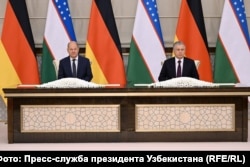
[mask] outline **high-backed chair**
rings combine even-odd
[[[200,61],[198,60],[194,60],[195,64],[195,65],[198,71],[199,64],[200,66]],[[164,61],[163,62],[162,60],[161,65],[163,65]]]
[[[194,60],[195,64],[195,65],[198,71],[199,64],[200,66],[200,61],[198,60]]]
[[[59,60],[54,59],[53,62],[54,67],[56,75],[57,78],[58,76],[59,64]]]

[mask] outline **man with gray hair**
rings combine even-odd
[[[173,46],[174,57],[172,57],[164,61],[163,65],[158,78],[159,81],[163,81],[174,78],[179,77],[189,77],[197,79],[199,79],[199,76],[194,60],[193,60],[189,58],[185,57],[186,46],[185,45],[182,41],[178,41],[174,43]]]

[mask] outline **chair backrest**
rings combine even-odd
[[[54,70],[55,68],[56,77],[58,77],[59,64],[59,60],[55,60],[57,59],[53,60]]]
[[[198,60],[194,60],[195,64],[195,65],[198,71],[199,64],[200,66],[200,61]]]

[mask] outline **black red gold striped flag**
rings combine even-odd
[[[38,84],[40,83],[38,66],[34,50],[35,46],[29,19],[29,17],[25,0],[9,0],[7,2],[5,15],[2,32],[1,38],[0,49],[0,55],[1,59],[0,64],[1,72],[0,76],[1,84],[0,86],[1,90],[1,95],[3,95],[2,88],[6,88],[15,87],[19,84]]]
[[[199,60],[200,64],[198,70],[199,75],[200,79],[205,81],[212,82],[212,68],[210,60],[210,56],[208,50],[208,46],[205,26],[203,14],[203,12],[201,0],[182,0],[179,15],[179,17],[176,30],[175,41],[179,40],[184,42],[186,46],[186,56],[194,60]]]
[[[86,57],[90,58],[93,75],[92,82],[100,84],[120,84],[121,87],[124,87],[126,84],[126,78],[124,65],[121,52],[121,46],[117,28],[112,7],[111,0],[93,0],[91,10],[88,31],[86,47]]]

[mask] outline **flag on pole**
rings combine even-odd
[[[43,42],[42,57],[41,73],[42,83],[44,83],[52,81],[57,79],[55,69],[53,64],[53,60],[59,60],[67,56],[68,55],[67,50],[67,46],[68,42],[72,41],[76,41],[76,39],[69,7],[68,5],[68,1],[66,0],[49,0],[48,6],[47,17]]]
[[[208,46],[206,33],[202,7],[201,0],[182,0],[179,15],[179,17],[177,25],[175,37],[174,41],[178,41],[179,40],[184,42],[186,46],[186,56],[194,60],[199,60],[200,64],[198,70],[200,80],[209,81],[207,82],[212,82],[213,78],[212,77],[212,68],[210,60],[210,56],[208,50]]]
[[[215,59],[214,66],[214,82],[219,83],[240,83],[250,85],[250,77],[249,73],[250,69],[250,51],[249,53],[250,40],[245,10],[244,1],[242,0],[225,0],[219,31],[216,47]]]
[[[121,87],[124,87],[126,84],[126,78],[123,60],[122,57],[121,46],[112,7],[111,0],[93,0],[92,3],[87,37],[86,48],[86,57],[90,59],[93,76],[92,82],[100,84],[120,84]]]
[[[34,41],[30,24],[29,17],[25,0],[8,0],[7,3],[6,9],[1,38],[0,47],[0,88],[1,96],[5,96],[1,88],[8,88],[15,87],[19,84],[38,84],[40,83],[38,66],[35,54],[35,48]]]
[[[160,73],[161,67],[162,69],[162,64],[166,58],[163,41],[162,33],[160,24],[160,20],[158,14],[157,4],[156,0],[138,0],[137,9],[134,24],[133,32],[130,47],[130,51],[128,60],[127,73],[127,81],[128,87],[132,87],[136,84],[140,83],[145,84],[152,83],[158,81],[158,77]]]

